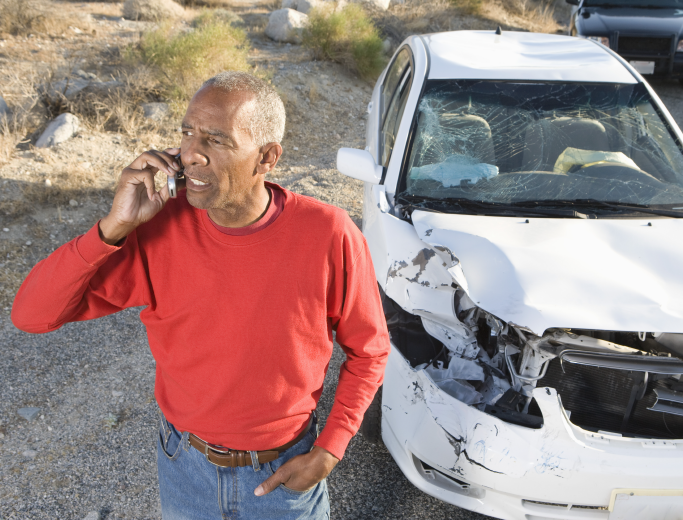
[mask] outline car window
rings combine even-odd
[[[683,155],[670,127],[661,116],[644,85],[556,83],[520,83],[496,81],[439,81],[429,81],[418,107],[416,127],[411,145],[404,183],[405,193],[442,199],[463,199],[491,203],[514,203],[530,201],[585,200],[650,205],[683,205]]]
[[[408,50],[404,48],[397,55],[394,61],[387,72],[384,83],[382,87],[381,98],[381,114],[380,125],[384,122],[392,99],[407,68],[410,64],[410,55]]]
[[[412,71],[410,67],[406,67],[394,95],[389,104],[386,117],[382,129],[381,141],[382,151],[381,155],[383,166],[387,166],[391,155],[400,123],[405,107],[410,88],[412,77]]]

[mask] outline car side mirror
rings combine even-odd
[[[580,0],[565,0],[567,4],[578,6],[580,2]]]
[[[350,148],[339,148],[337,156],[337,167],[338,171],[347,176],[366,182],[373,184],[380,184],[383,172],[383,166],[377,165],[370,151]]]

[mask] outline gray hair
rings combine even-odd
[[[239,71],[224,71],[207,80],[201,87],[211,86],[229,92],[249,92],[254,94],[256,98],[255,107],[247,127],[255,143],[259,147],[271,142],[280,143],[284,136],[286,116],[284,104],[275,89],[264,81],[248,73]]]

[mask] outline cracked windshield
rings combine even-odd
[[[676,209],[683,204],[683,156],[670,128],[653,106],[649,93],[643,85],[552,83],[520,83],[493,81],[439,81],[430,81],[418,108],[417,127],[410,152],[403,194],[417,198],[511,204],[544,201],[594,201]]]

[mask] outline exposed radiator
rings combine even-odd
[[[566,410],[571,411],[571,422],[583,428],[596,431],[601,430],[647,437],[668,438],[683,438],[683,416],[647,410],[657,401],[653,389],[666,387],[663,381],[649,382],[643,399],[637,400],[624,429],[622,428],[634,383],[628,372],[617,370],[572,364],[564,361],[564,374],[559,359],[554,359],[550,363],[545,377],[538,382],[538,387],[551,387],[556,389]]]

